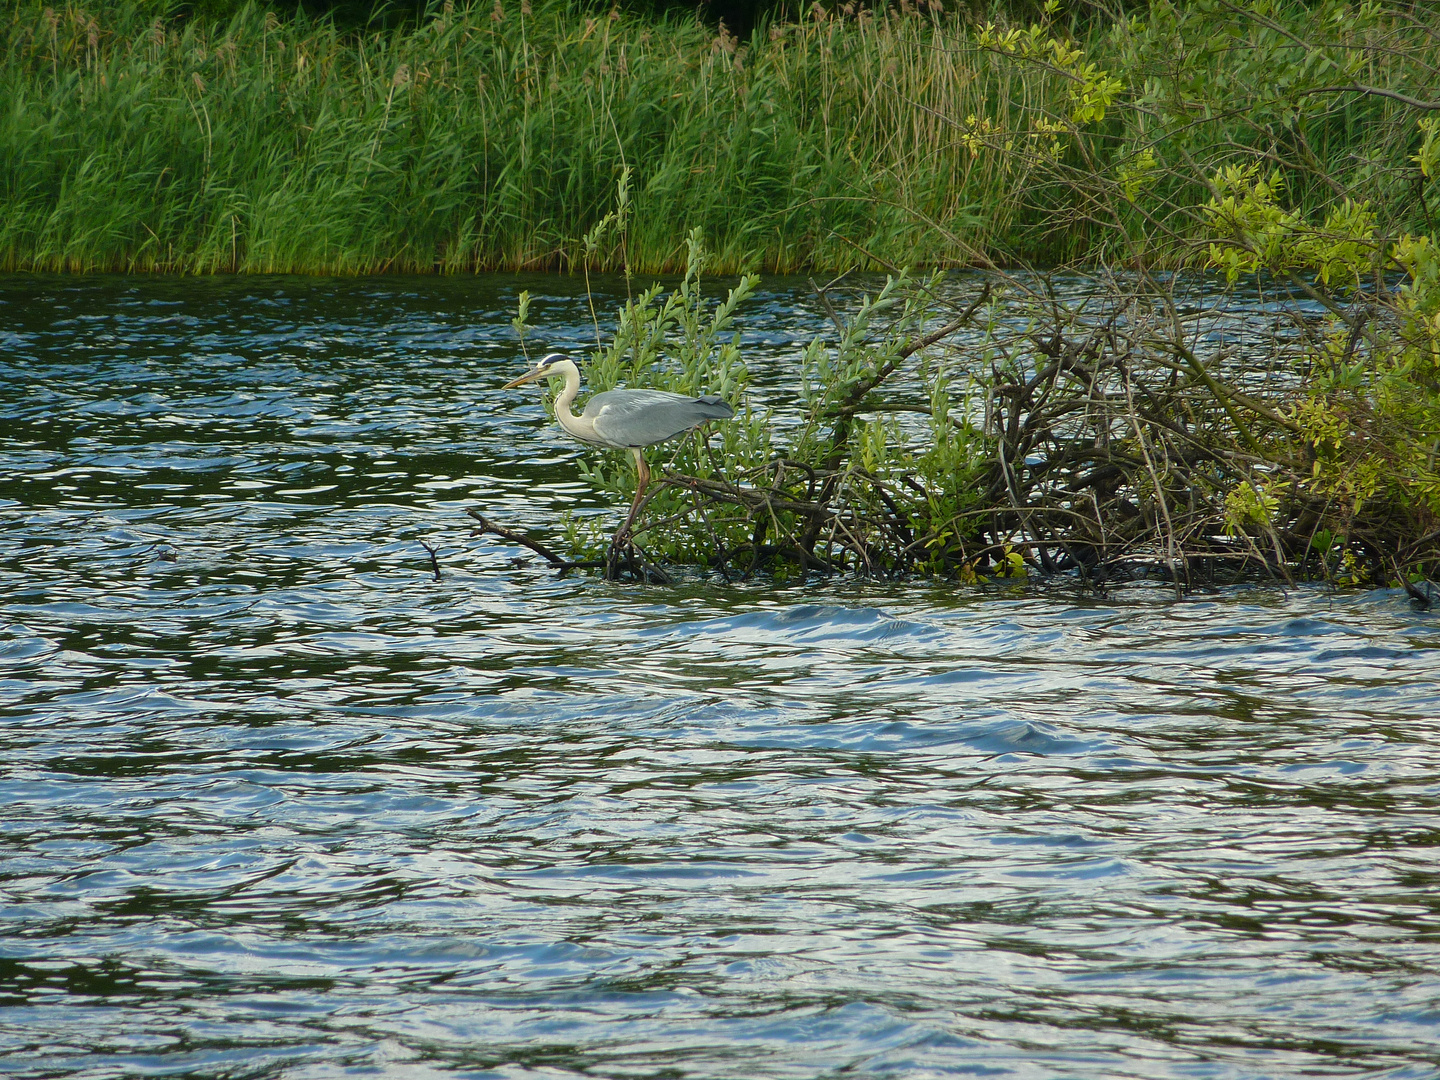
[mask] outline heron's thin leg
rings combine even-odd
[[[631,452],[635,460],[637,471],[637,483],[635,495],[627,517],[612,539],[610,554],[607,563],[607,575],[613,577],[620,550],[630,543],[631,530],[638,513],[649,481],[650,471],[640,449],[632,447]]]
[[[631,447],[631,452],[635,459],[637,470],[637,485],[632,505],[622,528],[616,535],[617,546],[622,539],[628,541],[631,528],[638,513],[650,476],[650,471],[640,449]]]
[[[632,519],[634,511],[638,508],[648,484],[650,477],[650,471],[642,452],[639,448],[632,447],[631,451],[635,459],[637,471],[637,485],[632,508]]]

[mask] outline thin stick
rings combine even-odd
[[[494,523],[472,508],[465,512],[479,523],[479,534],[490,533],[531,550],[542,557],[554,568],[564,570],[580,568],[597,568],[605,565],[604,561],[573,561],[564,559],[542,544],[522,534]]]
[[[437,583],[441,580],[441,576],[436,549],[423,540],[419,540],[420,545],[429,553],[434,574],[434,579]]]

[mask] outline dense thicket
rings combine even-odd
[[[330,17],[346,28],[399,28],[420,23],[444,0],[139,0],[150,11],[170,18],[230,19],[250,2],[285,19],[300,14],[316,17]],[[794,21],[803,17],[816,0],[621,0],[588,0],[591,13],[606,14],[616,6],[634,15],[696,17],[715,28],[723,21],[731,33],[747,36],[756,27],[776,22]],[[1044,14],[1044,0],[962,0],[971,17],[1021,21],[1039,18]],[[1123,11],[1136,6],[1136,0],[1116,0],[1114,11]],[[829,0],[819,6],[829,9],[844,6]]]

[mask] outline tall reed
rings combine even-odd
[[[973,26],[941,7],[813,12],[799,23],[766,27],[744,42],[696,22],[597,12],[576,0],[449,0],[416,28],[364,33],[247,6],[228,21],[166,19],[141,3],[108,0],[92,7],[21,2],[0,29],[0,269],[362,273],[570,267],[583,257],[596,268],[665,271],[683,267],[688,230],[701,228],[722,271],[1062,260],[1096,245],[1093,221],[1076,208],[1076,182],[1128,159],[1143,142],[1143,117],[1112,114],[1052,159],[1036,149],[1037,118],[1066,117],[1071,84],[1065,72],[977,46]],[[625,169],[633,176],[631,227],[612,244],[587,254],[578,240],[603,216]],[[1164,56],[1118,31],[1085,43],[1101,63],[1130,65],[1136,88]],[[1317,152],[1337,161],[1365,145],[1364,118],[1393,103],[1365,101]],[[1194,156],[1253,137],[1232,124],[1183,149]]]

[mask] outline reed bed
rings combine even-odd
[[[980,98],[982,57],[956,72],[947,53],[928,48],[936,28],[913,19],[873,19],[861,25],[814,22],[745,44],[692,21],[645,23],[617,12],[597,15],[563,0],[443,7],[410,32],[346,33],[327,22],[286,21],[250,6],[226,23],[165,21],[134,6],[20,7],[10,17],[0,75],[5,104],[0,119],[0,265],[8,269],[361,273],[569,267],[578,259],[581,238],[606,211],[624,169],[634,176],[630,235],[589,257],[598,267],[661,271],[683,265],[685,234],[698,225],[710,238],[722,269],[850,264],[860,257],[955,260],[960,254],[925,229],[926,218],[959,229],[968,209],[999,194],[925,113],[896,107],[898,92]],[[881,72],[902,71],[901,90]]]
[[[594,10],[573,0],[481,0],[437,7],[416,27],[367,33],[247,6],[228,20],[161,18],[143,4],[18,4],[0,27],[0,267],[11,270],[360,273],[590,267],[658,272],[682,268],[688,231],[699,227],[715,255],[714,271],[1056,262],[1183,234],[1187,222],[1165,209],[1191,202],[1184,185],[1149,184],[1118,246],[1112,221],[1097,231],[1090,190],[1145,147],[1146,110],[1126,110],[1080,129],[1068,120],[1063,154],[1036,152],[1037,121],[1067,117],[1072,79],[1052,64],[1026,62],[977,45],[975,26],[941,7],[813,11],[799,23],[764,26],[745,42],[697,22]],[[1167,43],[1091,22],[1081,45],[1135,88],[1185,79]],[[1374,155],[1364,130],[1397,103],[1371,98],[1343,101],[1313,151],[1324,168],[1344,169],[1348,154]],[[1203,167],[1268,137],[1242,109],[1223,124],[1202,125],[1175,147]],[[624,171],[632,176],[630,229],[600,248],[580,241],[610,207]],[[1370,81],[1406,87],[1421,77],[1403,49],[1372,51]],[[1205,62],[1223,65],[1233,100],[1243,106],[1245,77],[1215,49]]]

